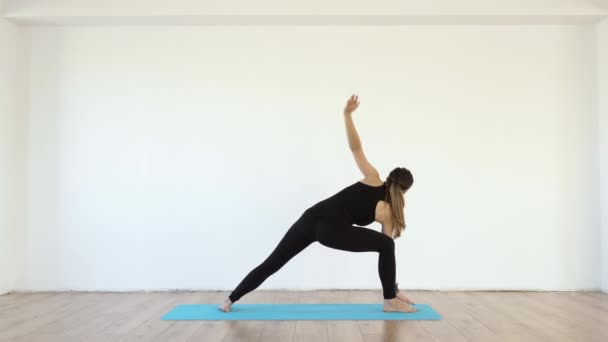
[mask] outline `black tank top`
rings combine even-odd
[[[365,226],[371,223],[375,220],[375,211],[377,203],[385,198],[386,185],[374,186],[367,185],[359,181],[347,187],[330,197],[316,204],[309,209],[318,217],[323,218],[330,221]]]

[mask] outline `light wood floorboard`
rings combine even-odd
[[[229,291],[179,291],[175,292],[92,293],[80,292],[50,293],[14,293],[0,296],[0,342],[111,342],[156,341],[192,342],[196,341],[249,342],[271,341],[322,342],[436,341],[448,342],[481,341],[485,342],[500,341],[510,342],[530,341],[599,342],[608,340],[608,294],[597,292],[473,292],[451,291],[404,291],[414,302],[431,304],[444,318],[440,321],[201,321],[161,321],[160,317],[176,305],[192,303],[221,303]],[[332,290],[328,291],[255,291],[242,298],[238,303],[382,303],[380,290],[360,290],[344,291]]]

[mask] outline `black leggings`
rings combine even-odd
[[[315,241],[319,241],[322,245],[336,249],[354,252],[379,252],[378,270],[383,290],[383,297],[387,299],[396,298],[396,269],[394,249],[394,239],[382,233],[368,228],[355,226],[348,224],[330,223],[330,221],[317,218],[310,210],[306,210],[302,215],[289,229],[270,255],[259,265],[251,271],[228,297],[233,303],[237,301],[243,296],[259,287],[266,279],[284,266],[288,261]]]

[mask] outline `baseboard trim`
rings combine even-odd
[[[94,289],[43,289],[33,290],[29,289],[21,290],[15,290],[8,293],[56,293],[77,292],[112,293],[139,293],[166,292],[170,293],[175,292],[229,292],[233,289],[201,289],[197,288],[179,289],[164,289],[116,289],[112,290]],[[492,288],[427,288],[423,289],[415,288],[399,288],[403,291],[417,291],[440,292],[599,292],[608,293],[604,289],[594,288],[566,289],[510,288],[500,289]],[[274,289],[256,289],[255,292],[264,291],[270,292],[277,291],[310,292],[311,291],[381,291],[381,288],[354,288],[350,289],[338,288],[320,288],[316,289],[286,288],[278,288]]]

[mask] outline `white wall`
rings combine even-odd
[[[598,91],[599,125],[599,138],[600,188],[600,205],[602,237],[602,289],[608,293],[608,19],[605,19],[602,23],[597,26],[597,35],[596,35],[598,50]]]
[[[591,0],[465,0],[458,1],[446,0],[336,0],[332,1],[312,0],[305,2],[293,1],[260,0],[255,2],[244,0],[209,1],[187,0],[108,0],[104,1],[84,0],[75,1],[67,0],[7,0],[7,14],[23,16],[33,15],[66,16],[130,15],[142,16],[175,15],[331,15],[339,14],[346,15],[383,15],[387,14],[398,15],[408,14],[421,15],[431,14],[436,15],[468,15],[501,14],[518,15],[522,14],[541,15],[582,15],[606,13],[602,6]]]
[[[33,25],[210,25],[377,25],[463,24],[474,25],[491,24],[587,24],[596,23],[608,14],[608,10],[593,0],[464,0],[459,1],[445,0],[335,0],[287,1],[265,0],[256,1],[240,0],[212,1],[186,0],[108,0],[104,1],[88,0],[8,0],[6,17],[18,24]]]
[[[22,163],[23,159],[21,125],[17,103],[18,94],[16,90],[17,74],[18,29],[12,24],[0,18],[0,295],[13,290],[16,284],[17,274],[17,251],[16,246],[20,223],[22,218],[23,174]]]
[[[110,290],[184,288],[233,289],[246,273],[264,259],[305,208],[361,178],[347,148],[341,113],[343,102],[352,91],[361,94],[362,105],[354,117],[368,155],[384,177],[395,166],[408,166],[417,180],[408,197],[408,231],[397,243],[398,280],[403,288],[540,289],[596,289],[599,270],[592,265],[599,252],[594,208],[596,119],[594,101],[594,38],[592,26],[414,26],[404,27],[148,27],[33,28],[30,65],[28,215],[24,273],[19,290],[99,289]],[[349,253],[328,249],[315,243],[261,286],[265,288],[379,288],[376,256],[372,253]]]

